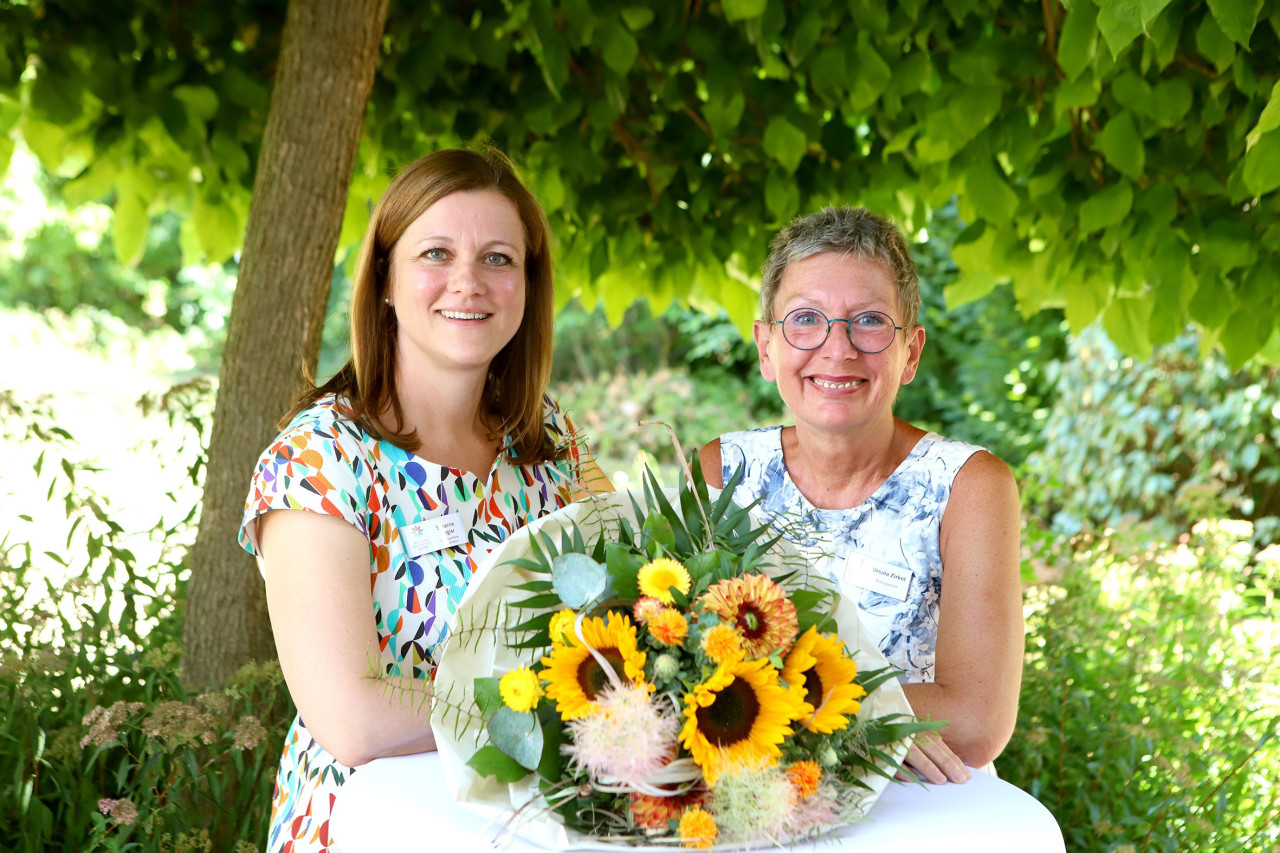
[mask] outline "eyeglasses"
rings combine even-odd
[[[848,337],[852,346],[863,354],[875,354],[883,351],[891,345],[897,331],[902,330],[888,314],[878,311],[866,311],[849,318],[828,318],[822,311],[811,308],[798,308],[791,311],[781,320],[771,321],[775,324],[781,325],[784,337],[792,347],[802,350],[813,350],[822,346],[829,336],[832,324],[839,322],[845,323]]]

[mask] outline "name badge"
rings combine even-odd
[[[844,570],[844,580],[861,588],[875,592],[903,602],[907,597],[912,576],[910,569],[884,562],[856,553],[850,553],[847,557]]]
[[[404,540],[410,557],[415,557],[447,548],[461,545],[466,542],[466,531],[457,512],[421,520],[400,529],[400,536]]]

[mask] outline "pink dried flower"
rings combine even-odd
[[[198,739],[205,744],[211,744],[217,739],[216,730],[216,722],[211,715],[185,703],[173,701],[159,703],[142,725],[143,732],[149,737],[159,738],[167,742],[170,746]]]
[[[98,801],[98,808],[101,813],[108,816],[116,823],[122,825],[132,825],[138,817],[138,811],[136,806],[130,799],[111,799],[103,798]]]
[[[596,779],[632,784],[646,780],[672,759],[680,723],[673,710],[661,702],[652,702],[646,685],[607,689],[597,697],[600,712],[568,721],[573,740],[565,749],[573,762],[584,768]]]
[[[267,731],[256,716],[246,715],[241,717],[234,731],[234,740],[232,748],[238,750],[253,750],[267,737]]]
[[[837,799],[838,793],[835,787],[823,781],[812,795],[794,801],[784,832],[793,837],[803,837],[832,826],[842,818],[843,808]]]
[[[634,603],[632,614],[635,622],[642,625],[647,623],[651,618],[660,612],[665,609],[665,605],[655,597],[649,596],[642,596]]]
[[[79,742],[82,749],[90,744],[102,747],[107,746],[119,740],[119,726],[144,707],[142,703],[117,701],[108,708],[96,706],[81,721],[89,730]]]

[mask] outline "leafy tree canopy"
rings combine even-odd
[[[358,242],[374,201],[398,166],[436,146],[489,139],[519,159],[552,217],[559,242],[564,295],[602,302],[615,323],[635,297],[721,305],[741,325],[754,314],[754,282],[771,233],[793,216],[831,202],[858,202],[888,214],[916,234],[953,195],[968,226],[953,250],[962,274],[946,292],[951,305],[975,300],[1010,280],[1023,314],[1061,306],[1076,331],[1098,319],[1120,347],[1142,358],[1192,323],[1237,366],[1255,355],[1280,364],[1280,0],[899,0],[731,0],[641,4],[615,0],[482,0],[472,3],[392,2],[342,236],[344,247]],[[284,0],[0,2],[0,164],[18,135],[64,183],[70,203],[109,197],[115,209],[114,242],[122,259],[140,256],[149,218],[167,209],[183,213],[185,251],[215,260],[229,259],[242,239],[284,10]]]

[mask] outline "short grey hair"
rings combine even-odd
[[[774,301],[784,273],[790,264],[821,253],[834,252],[844,256],[863,257],[882,262],[895,280],[899,304],[904,316],[896,319],[905,329],[916,325],[921,304],[921,297],[917,271],[904,235],[892,222],[861,207],[829,207],[794,220],[771,241],[769,254],[763,266],[760,296],[761,317],[766,321],[774,321]]]

